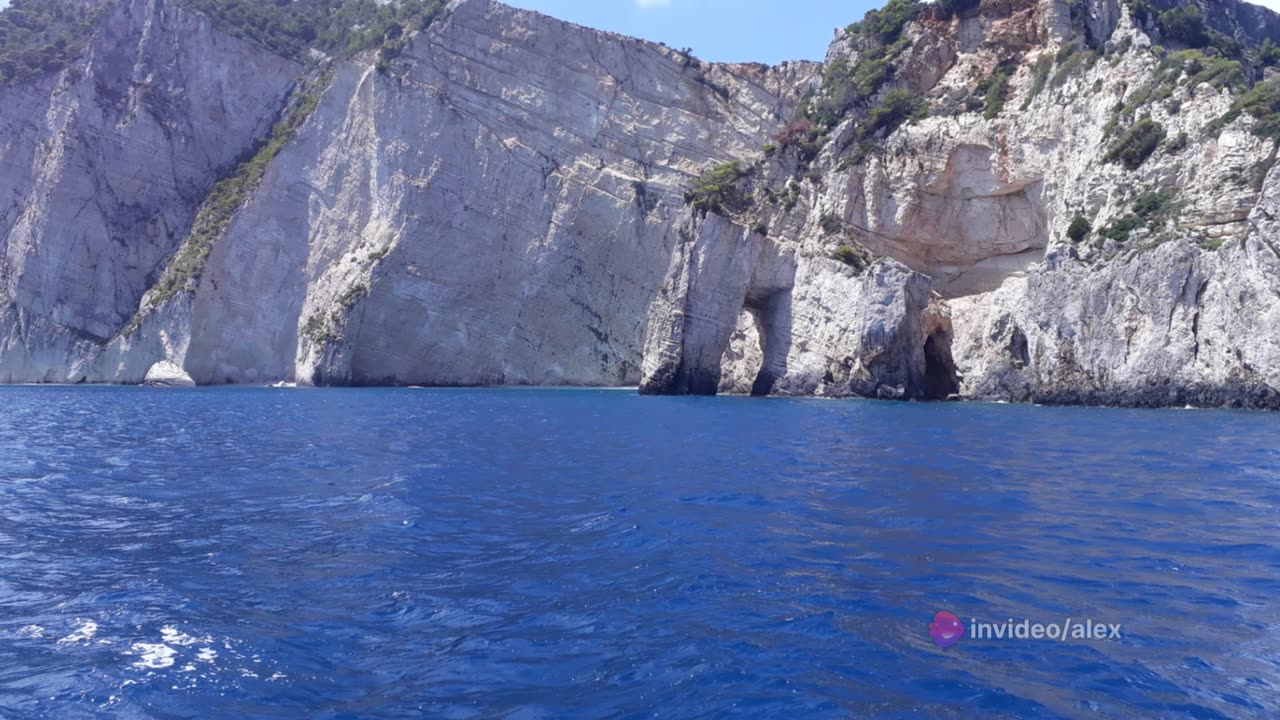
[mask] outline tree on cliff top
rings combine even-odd
[[[405,44],[407,31],[423,29],[441,14],[445,0],[178,0],[181,4],[209,15],[221,31],[262,45],[278,54],[305,62],[313,49],[330,56],[343,57],[359,51],[382,46],[387,51],[383,56],[394,56]],[[98,8],[86,0],[16,0],[0,13],[0,86],[29,81],[47,73],[59,71],[81,55],[94,26]]]
[[[0,15],[0,86],[29,81],[45,73],[59,71],[81,53],[91,30],[95,10],[87,4],[73,0],[15,0]]]
[[[317,50],[331,56],[344,56],[369,48],[402,42],[405,31],[426,28],[445,7],[442,0],[275,0],[180,0],[183,4],[208,14],[224,32],[258,43],[281,55],[306,61],[310,50]]]

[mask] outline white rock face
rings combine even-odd
[[[93,366],[103,348],[135,312],[139,300],[184,235],[206,190],[268,130],[298,67],[257,47],[216,33],[207,19],[163,0],[115,0],[110,2],[82,60],[62,72],[28,85],[0,89],[0,311],[0,382],[70,382],[111,379],[138,382],[152,359],[122,376],[102,376]]]
[[[810,162],[788,147],[763,152],[821,76],[816,64],[712,65],[653,44],[575,26],[487,0],[460,0],[381,74],[367,56],[340,65],[317,107],[213,245],[194,288],[157,305],[142,300],[177,251],[209,189],[266,135],[305,68],[217,32],[206,19],[163,0],[111,0],[86,57],[65,72],[0,94],[0,382],[141,382],[167,362],[199,384],[253,383],[451,385],[516,384],[640,385],[647,392],[942,398],[954,393],[977,398],[1142,405],[1280,405],[1279,298],[1280,192],[1273,144],[1250,133],[1248,117],[1210,131],[1235,100],[1230,90],[1179,82],[1169,97],[1115,117],[1117,104],[1145,90],[1160,67],[1149,36],[1116,0],[987,2],[974,16],[914,23],[895,81],[931,103],[931,114],[878,139],[864,161],[851,157],[866,112],[851,113]],[[1076,245],[1065,234],[1076,215],[1099,228],[1132,211],[1142,193],[1175,192],[1181,206],[1165,230],[1139,231],[1125,244],[1093,236]],[[755,204],[725,215],[693,211],[683,197],[697,173],[734,159],[753,171],[741,184]],[[1101,161],[1118,134],[1144,114],[1187,141],[1179,150],[1169,141],[1136,170]],[[1018,50],[1005,107],[988,117],[971,103],[976,79],[989,76],[1009,46]],[[827,59],[857,64],[856,37],[840,32]],[[1267,34],[1274,16],[1250,9],[1235,16]]]
[[[1178,83],[1168,99],[1115,118],[1116,105],[1149,87],[1160,62],[1150,51],[1151,40],[1112,2],[1087,3],[1077,20],[1057,2],[986,5],[978,16],[952,21],[950,30],[913,26],[914,47],[900,63],[903,81],[933,102],[932,116],[903,125],[861,163],[845,163],[861,114],[837,128],[808,173],[821,177],[821,184],[785,178],[796,171],[794,155],[786,153],[764,161],[756,197],[766,202],[741,224],[763,217],[799,256],[831,255],[837,244],[852,241],[928,276],[948,302],[931,304],[923,334],[927,397],[941,397],[949,386],[972,398],[1060,403],[1280,407],[1276,345],[1280,326],[1271,321],[1280,310],[1274,252],[1280,233],[1268,214],[1280,182],[1274,171],[1261,183],[1257,175],[1275,162],[1274,144],[1251,134],[1247,118],[1211,135],[1207,128],[1230,109],[1234,96],[1205,84]],[[1102,239],[1097,232],[1077,247],[1065,235],[1074,217],[1084,216],[1098,229],[1131,211],[1142,194],[1163,192],[1178,200],[1177,212],[1164,230],[1138,230],[1126,244]],[[945,112],[953,97],[972,96],[974,79],[989,76],[1000,57],[988,39],[1028,49],[1012,79],[1004,110],[989,119],[978,110]],[[1151,115],[1173,140],[1185,132],[1184,148],[1163,146],[1135,171],[1102,160],[1119,135],[1142,115]],[[745,370],[721,379],[721,391],[744,392],[762,359],[764,331],[751,312],[739,316],[721,362]],[[822,320],[801,334],[810,347],[831,327],[856,328],[847,316]],[[1108,53],[1076,52],[1075,71],[1061,71],[1072,50],[1104,32]],[[827,60],[858,60],[847,36],[839,37]],[[824,278],[797,271],[796,288],[821,288]],[[1035,65],[1042,56],[1053,62],[1043,84],[1035,79]],[[790,211],[767,199],[787,188]],[[845,292],[846,311],[865,295]],[[1224,244],[1220,251],[1203,250],[1194,241]]]
[[[1280,408],[1280,257],[1275,240],[1280,209],[1280,186],[1273,170],[1265,197],[1251,216],[1249,237],[1210,254],[1180,242],[1170,242],[1101,269],[1063,256],[1027,279],[1012,281],[989,296],[953,303],[957,318],[955,353],[962,360],[963,390],[969,397],[1053,403],[1266,408]]]
[[[143,383],[150,387],[195,387],[196,383],[192,379],[179,365],[169,361],[162,361],[152,366],[147,372]]]
[[[657,394],[714,394],[718,392],[761,395],[905,398],[927,397],[924,317],[929,301],[929,279],[889,259],[875,264],[860,275],[833,259],[799,253],[742,227],[720,215],[711,214],[681,230],[684,240],[675,252],[667,279],[650,314],[641,392]]]
[[[258,191],[215,246],[192,304],[183,364],[200,383],[287,381],[324,384],[636,384],[647,311],[667,270],[689,178],[710,164],[757,152],[794,104],[795,91],[811,67],[711,66],[659,46],[596,32],[483,0],[455,4],[452,14],[414,42],[385,76],[363,61],[343,66],[300,136],[276,159]]]

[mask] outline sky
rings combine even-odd
[[[692,48],[695,55],[705,60],[727,62],[762,62],[772,64],[785,60],[822,60],[836,27],[844,27],[861,18],[867,10],[882,5],[885,0],[503,0],[508,4],[533,10],[584,25],[660,42],[676,48]]]
[[[822,60],[835,28],[860,20],[867,10],[882,6],[886,0],[503,0],[509,4],[542,12],[551,16],[589,26],[665,43],[676,48],[692,48],[697,56],[705,60],[729,62],[755,61],[772,64],[785,60]],[[1258,0],[1258,4],[1280,11],[1280,0]]]
[[[711,61],[776,63],[785,60],[821,60],[836,28],[845,26],[861,18],[867,10],[881,6],[885,0],[504,0],[509,4],[542,12],[551,16],[589,26],[665,43],[676,48],[692,48],[698,57]],[[1254,0],[1258,3],[1280,12],[1280,0]],[[0,8],[6,7],[10,0],[0,0]]]

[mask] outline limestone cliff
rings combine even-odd
[[[670,276],[687,291],[672,304],[660,297],[650,324],[662,339],[660,355],[646,364],[654,389],[677,392],[721,392],[969,398],[1057,403],[1280,407],[1280,279],[1274,218],[1276,134],[1266,125],[1280,109],[1271,62],[1249,64],[1249,49],[1280,35],[1276,15],[1250,6],[1211,2],[1187,12],[1208,21],[1205,41],[1239,53],[1181,47],[1158,13],[1147,19],[1114,3],[986,2],[954,15],[897,2],[837,38],[827,59],[823,83],[797,117],[741,174],[729,202],[715,196],[704,211],[733,218],[701,233]],[[906,335],[893,363],[911,370],[888,382],[898,394],[840,374],[870,357],[862,345],[888,327]],[[744,255],[757,257],[752,227],[765,228],[778,250],[706,277],[719,238],[739,233]],[[922,288],[879,299],[881,273],[863,270],[868,256],[891,257],[927,278]],[[859,326],[867,309],[886,307],[906,296],[905,312],[923,322]],[[786,289],[761,288],[751,279],[736,327],[729,317],[745,277],[779,275],[777,258],[785,258]],[[878,279],[828,294],[822,290],[840,282],[832,257],[846,261],[845,272]],[[685,335],[673,335],[661,321],[672,316]]]
[[[0,382],[140,382],[161,376],[186,376],[198,383],[639,385],[644,392],[769,394],[1107,403],[1280,406],[1280,178],[1262,116],[1241,100],[1269,82],[1267,65],[1184,48],[1169,28],[1170,2],[1130,8],[1111,0],[991,0],[953,13],[905,2],[837,36],[825,64],[716,65],[667,47],[568,24],[487,0],[455,0],[388,52],[298,62],[226,33],[216,22],[176,0],[105,0],[83,55],[61,70],[0,90],[0,251]],[[1251,58],[1280,31],[1275,15],[1226,1],[1201,3],[1209,39]]]
[[[299,69],[294,63],[213,30],[205,18],[160,0],[119,0],[107,3],[80,62],[32,83],[0,88],[0,331],[0,382],[62,382],[86,379],[140,381],[147,368],[127,378],[102,375],[91,366],[134,313],[139,299],[189,228],[196,208],[212,184],[267,131]]]

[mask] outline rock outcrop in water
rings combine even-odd
[[[198,383],[639,385],[644,392],[993,399],[1064,403],[1280,407],[1280,178],[1276,164],[1278,16],[1233,1],[1123,6],[1113,0],[989,0],[954,14],[901,0],[837,36],[825,64],[715,65],[663,46],[591,30],[485,0],[454,0],[392,52],[301,63],[229,34],[178,0],[105,0],[84,52],[62,69],[0,89],[0,203],[0,382],[143,382],[157,363],[168,363]],[[1203,32],[1190,37],[1168,12],[1198,16]]]

